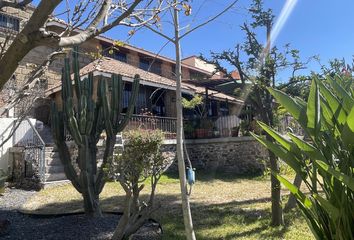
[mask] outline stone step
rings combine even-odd
[[[57,152],[55,152],[51,151],[53,152],[48,152],[46,151],[45,153],[45,157],[48,158],[58,158],[59,157],[59,153]]]
[[[48,174],[55,173],[64,173],[64,166],[57,165],[59,166],[46,166],[46,173],[50,173]]]
[[[64,173],[49,173],[45,174],[45,176],[46,182],[55,181],[67,180],[67,179]]]
[[[50,157],[46,157],[45,160],[46,166],[61,166],[62,164],[59,158],[59,157],[52,158]]]

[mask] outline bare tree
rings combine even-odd
[[[59,14],[60,16],[67,15],[66,28],[60,33],[49,30],[49,23],[56,20],[52,13],[60,4],[64,4],[64,0],[50,0],[52,1],[41,0],[32,15],[23,28],[14,38],[1,45],[0,66],[0,88],[2,88],[7,81],[11,80],[11,77],[17,68],[20,61],[34,48],[40,46],[50,46],[53,50],[52,56],[57,55],[54,53],[65,52],[65,48],[80,44],[119,25],[125,25],[140,26],[145,24],[150,21],[154,20],[156,15],[168,7],[163,0],[136,0],[132,1],[124,0],[101,0],[97,1],[85,0],[72,1],[67,5],[64,13]],[[32,2],[28,0],[20,1],[6,1],[4,0],[0,2],[0,9],[2,10],[6,7],[22,9]],[[49,57],[38,69],[37,73],[43,72],[42,69],[49,65],[53,58]],[[137,22],[134,17],[138,17],[144,21]],[[27,82],[28,85],[32,84]]]
[[[176,99],[177,121],[177,127],[176,140],[177,138],[176,151],[180,183],[183,215],[186,237],[189,240],[196,240],[193,224],[188,191],[187,190],[186,170],[183,149],[184,140],[183,135],[182,90],[181,92],[182,76],[181,49],[181,45],[180,43],[181,39],[198,29],[206,25],[219,17],[234,6],[239,0],[235,0],[228,6],[219,13],[194,27],[184,32],[182,32],[183,27],[180,27],[179,13],[182,9],[187,17],[191,14],[192,8],[189,0],[170,0],[170,5],[173,6],[173,11],[171,8],[171,21],[169,21],[173,27],[173,32],[172,36],[162,32],[158,24],[150,25],[152,24],[145,24],[144,26],[153,32],[164,38],[169,42],[173,43],[175,48],[176,64],[175,72],[176,82]],[[136,17],[137,20],[142,23],[144,21]],[[156,19],[160,20],[159,15]]]

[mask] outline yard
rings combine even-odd
[[[193,189],[191,200],[192,212],[197,238],[210,240],[221,239],[314,239],[304,219],[299,211],[295,210],[285,215],[285,227],[269,228],[270,214],[270,184],[269,177],[246,178],[224,175],[197,174],[198,181]],[[175,175],[164,175],[158,187],[157,201],[162,206],[153,217],[161,223],[164,231],[163,239],[176,240],[185,238],[183,221],[179,195],[179,182]],[[36,194],[25,203],[22,209],[24,212],[36,214],[62,214],[82,211],[82,201],[80,196],[69,183],[57,186],[49,187]],[[101,203],[105,212],[121,211],[120,207],[123,197],[123,191],[117,183],[109,182],[101,195]],[[288,192],[284,190],[283,194],[287,196]],[[284,202],[288,198],[284,195]]]

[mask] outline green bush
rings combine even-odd
[[[119,182],[126,194],[124,212],[114,233],[113,239],[126,239],[141,227],[156,209],[154,202],[155,193],[158,182],[162,174],[171,165],[172,160],[164,156],[160,149],[163,142],[163,133],[159,130],[147,130],[139,129],[130,131],[123,133],[124,143],[124,147],[122,151],[118,151],[111,163],[110,170],[111,176]],[[140,200],[140,193],[145,187],[148,178],[150,181],[150,193],[147,202]]]
[[[4,192],[5,190],[5,184],[7,177],[3,169],[0,169],[0,194]]]
[[[298,205],[304,214],[311,229],[317,239],[336,239],[341,240],[354,239],[354,176],[354,98],[353,79],[344,79],[339,76],[329,77],[321,80],[315,77],[312,82],[309,98],[307,103],[300,99],[291,97],[280,91],[273,89],[268,89],[279,103],[295,118],[310,138],[308,142],[291,133],[287,139],[263,123],[259,124],[267,133],[275,139],[276,143],[269,142],[265,138],[255,135],[257,139],[291,167],[296,173],[300,174],[311,194],[306,195],[283,177],[274,173],[279,180],[296,196]]]

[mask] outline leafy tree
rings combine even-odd
[[[124,205],[124,212],[114,233],[113,239],[128,239],[130,235],[134,233],[150,218],[153,211],[157,209],[155,202],[154,203],[157,184],[162,175],[172,163],[172,160],[164,156],[160,148],[163,141],[163,133],[158,130],[146,130],[141,129],[129,131],[124,134],[125,143],[123,151],[117,151],[117,155],[113,159],[110,164],[110,168],[111,176],[119,182],[126,194]],[[150,193],[147,203],[141,200],[140,193],[145,187],[150,182]]]
[[[244,44],[237,44],[234,50],[228,50],[221,53],[212,53],[212,60],[204,59],[208,62],[216,65],[218,71],[225,71],[222,65],[223,61],[235,67],[239,74],[240,78],[240,87],[241,91],[237,90],[242,98],[254,109],[253,115],[259,118],[264,122],[273,127],[275,126],[275,106],[273,106],[273,98],[267,90],[267,87],[275,87],[277,74],[283,69],[288,68],[292,68],[294,77],[297,71],[304,68],[306,63],[300,61],[299,51],[291,49],[288,43],[281,52],[276,46],[271,46],[271,32],[274,21],[274,16],[271,9],[264,9],[262,0],[254,0],[251,5],[248,11],[252,18],[251,24],[244,23],[241,27],[246,37]],[[271,224],[275,226],[283,224],[283,219],[280,189],[280,182],[272,175],[271,180],[272,216]],[[269,150],[270,167],[272,171],[279,172],[279,163],[277,157]],[[266,32],[267,42],[265,46],[262,45],[256,32]],[[266,139],[273,141],[269,134]]]
[[[354,231],[353,227],[354,221],[354,207],[353,203],[354,197],[354,87],[353,78],[348,76],[343,77],[338,75],[332,76],[328,75],[325,79],[320,79],[314,76],[312,81],[311,88],[307,103],[299,99],[295,99],[281,91],[273,89],[268,89],[279,103],[284,106],[287,110],[298,122],[306,132],[310,139],[306,141],[292,134],[289,134],[290,139],[284,137],[265,124],[260,122],[261,127],[277,142],[272,142],[259,136],[255,136],[258,140],[286,162],[296,173],[300,175],[310,192],[309,196],[305,195],[301,190],[274,171],[274,176],[282,182],[292,193],[296,197],[298,205],[304,214],[314,235],[318,239],[354,239]]]

